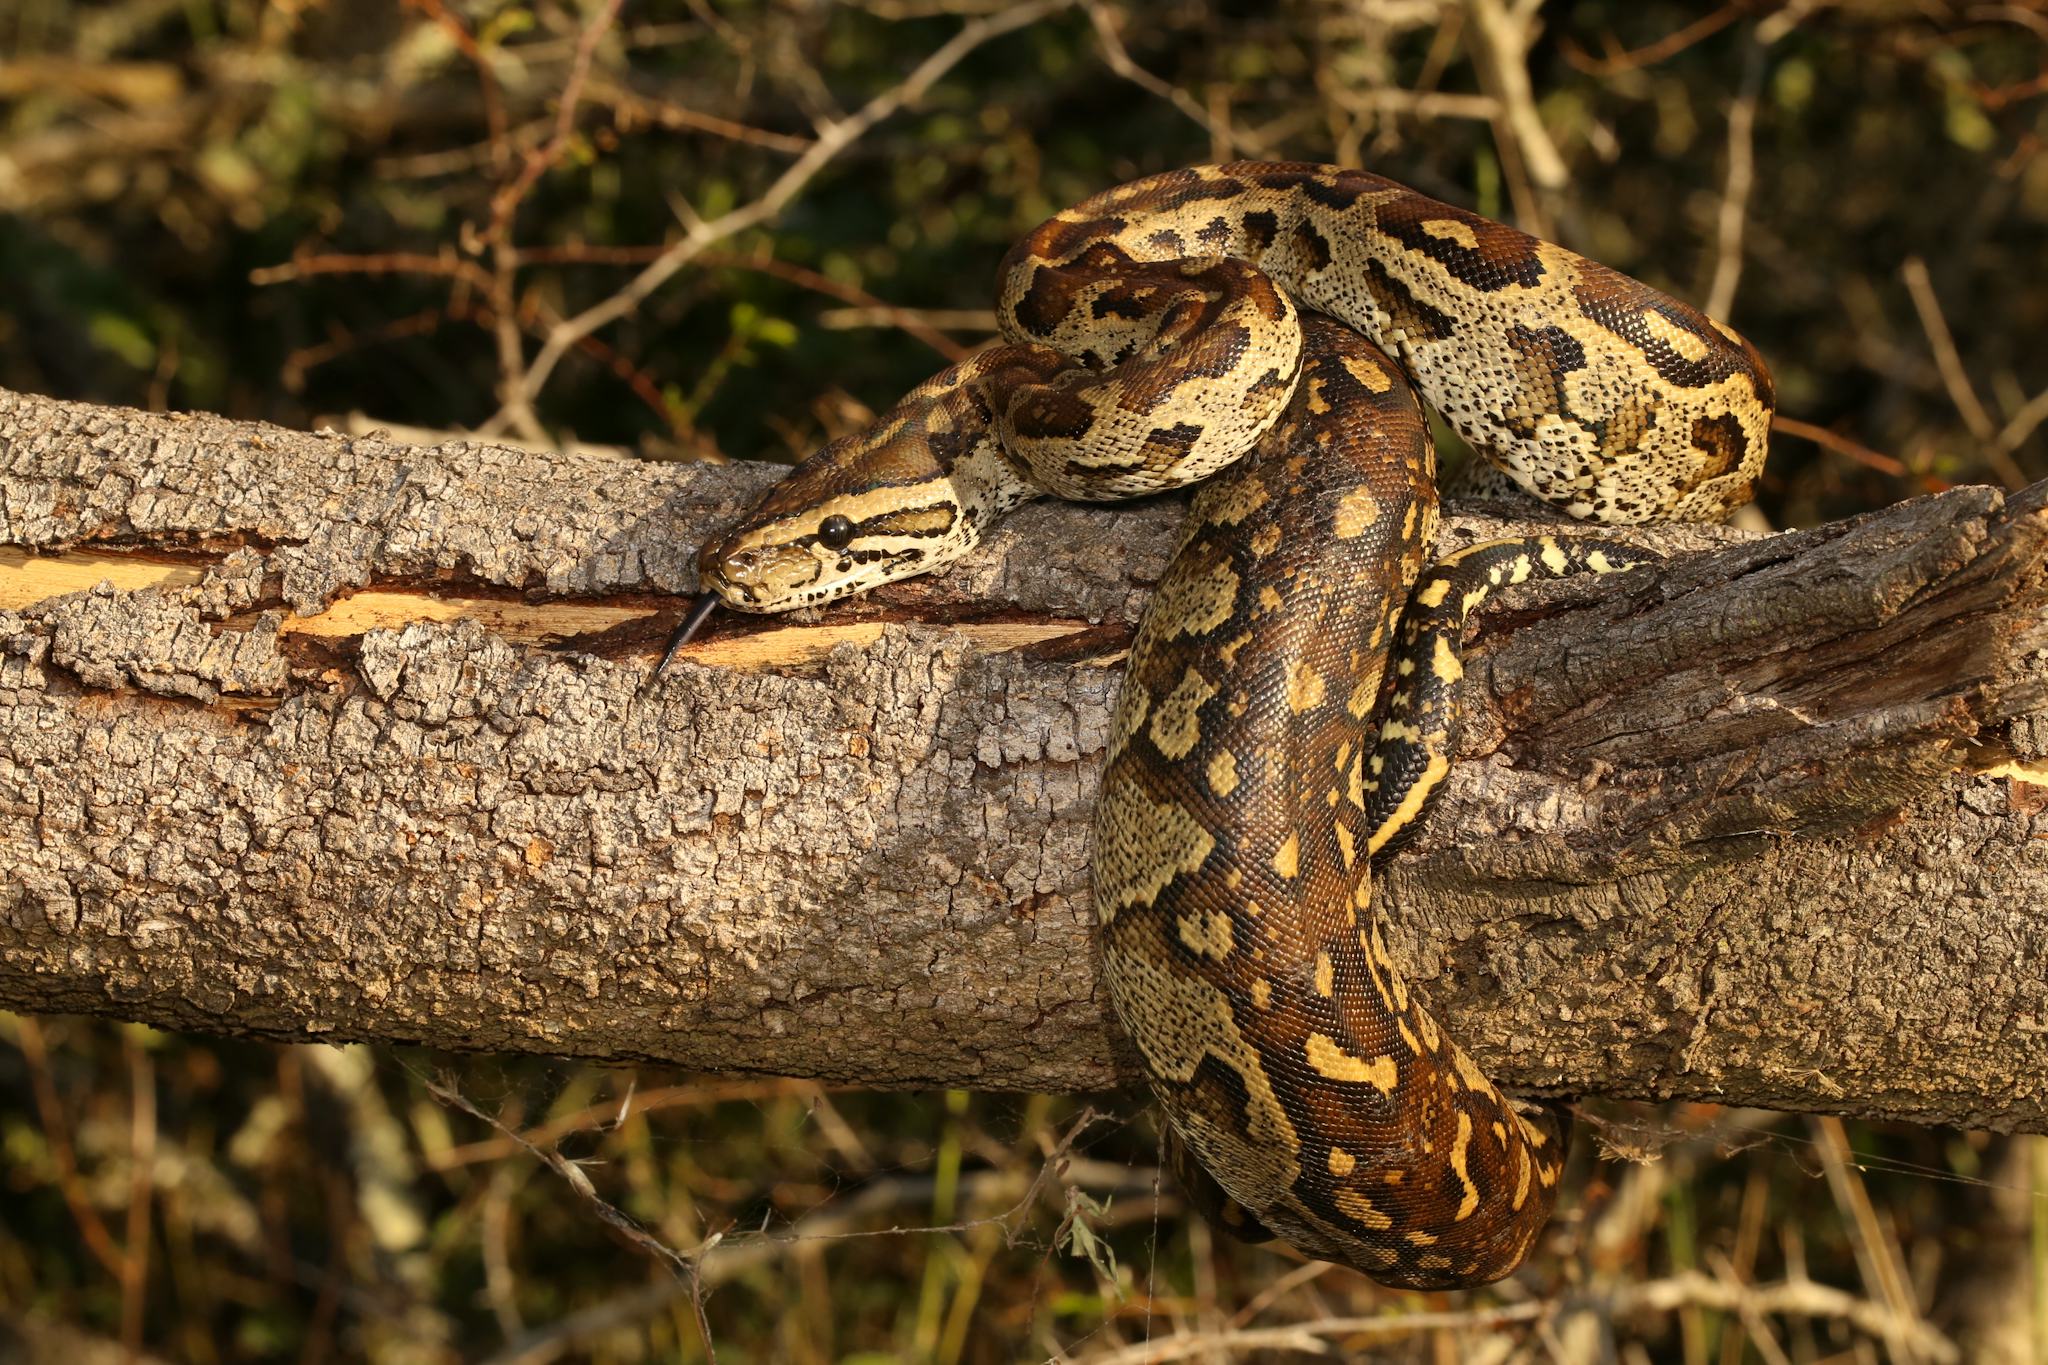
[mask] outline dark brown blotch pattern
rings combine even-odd
[[[1749,437],[1741,423],[1730,414],[1696,418],[1691,431],[1692,444],[1703,456],[1699,469],[1699,478],[1703,480],[1721,476],[1740,468],[1748,453]]]
[[[1333,258],[1330,243],[1312,223],[1304,219],[1295,227],[1294,240],[1307,274],[1317,274],[1328,268]]]
[[[1377,208],[1376,226],[1409,249],[1442,265],[1455,280],[1482,292],[1494,292],[1510,286],[1534,287],[1545,274],[1536,239],[1509,226],[1412,194],[1395,198]]]
[[[1121,740],[1104,781],[1104,804],[1120,789],[1192,823],[1213,846],[1105,926],[1106,959],[1147,965],[1130,982],[1164,969],[1204,983],[1229,1027],[1173,994],[1175,1017],[1151,1019],[1155,1047],[1209,1047],[1186,1084],[1154,1079],[1175,1122],[1270,1226],[1306,1252],[1342,1259],[1395,1284],[1454,1285],[1504,1274],[1528,1247],[1553,1197],[1563,1129],[1547,1120],[1532,1148],[1517,1117],[1406,995],[1392,966],[1360,941],[1350,899],[1374,825],[1351,799],[1324,800],[1355,781],[1336,757],[1364,746],[1350,700],[1379,696],[1386,651],[1359,642],[1392,636],[1402,586],[1419,572],[1431,474],[1419,413],[1403,428],[1398,401],[1324,360],[1310,362],[1295,405],[1261,445],[1256,468],[1206,491],[1160,596],[1177,608],[1147,621],[1132,655],[1128,685],[1174,714]],[[1237,252],[1267,261],[1297,289],[1341,263],[1346,276],[1312,295],[1404,349],[1471,331],[1489,367],[1452,401],[1526,440],[1557,416],[1594,440],[1574,469],[1537,466],[1560,485],[1655,455],[1668,464],[1689,434],[1702,478],[1745,468],[1745,408],[1724,416],[1694,414],[1740,395],[1702,397],[1680,424],[1658,404],[1744,375],[1767,406],[1771,382],[1753,348],[1649,287],[1372,175],[1303,163],[1234,163],[1155,176],[1099,195],[1028,238],[1006,272],[1017,326],[1066,345],[1082,298],[1122,339],[1155,320],[1165,358],[1216,378],[1247,365],[1252,348],[1200,353],[1197,303],[1077,283],[1073,275],[1127,270],[1111,234],[1148,256]],[[1419,733],[1388,741],[1377,803],[1398,801],[1404,783],[1418,783],[1450,725],[1447,699],[1387,683]],[[1123,406],[1156,420],[1131,463],[1169,463],[1202,439],[1202,422],[1172,415],[1185,380],[1133,370]],[[1609,349],[1593,327],[1623,339],[1660,383],[1631,374],[1641,393],[1585,389],[1590,414],[1569,411],[1567,380]],[[1579,315],[1562,326],[1513,326],[1484,296],[1524,287],[1556,300],[1568,284]],[[1248,1136],[1277,1106],[1300,1141],[1293,1152],[1257,1151]],[[1410,431],[1423,446],[1363,470],[1353,457],[1390,431]],[[1674,492],[1650,483],[1615,494],[1612,507],[1652,511]],[[1332,534],[1336,478],[1351,478],[1345,537]],[[1254,478],[1296,510],[1247,511]],[[1273,1191],[1279,1157],[1299,1165],[1282,1196]],[[1142,367],[1160,359],[1139,342],[1117,341]],[[1549,1179],[1513,1198],[1517,1173]],[[1291,380],[1270,366],[1252,392]],[[1248,1040],[1250,1054],[1223,1052],[1226,1037]],[[1376,438],[1353,427],[1368,415],[1383,426]],[[1074,267],[1064,279],[1039,269],[1049,260]],[[1450,347],[1429,361],[1456,373]]]
[[[1634,347],[1665,382],[1683,390],[1711,387],[1737,374],[1746,375],[1761,395],[1769,395],[1770,382],[1750,346],[1732,341],[1697,310],[1657,290],[1593,262],[1583,262],[1572,292],[1585,316]],[[1657,317],[1663,329],[1692,338],[1694,355],[1686,355],[1651,320]]]
[[[1456,332],[1456,321],[1448,314],[1415,296],[1406,283],[1390,274],[1379,261],[1368,262],[1365,283],[1374,300],[1390,319],[1391,329],[1408,341],[1443,340]]]
[[[1377,694],[1390,627],[1433,521],[1433,461],[1421,412],[1393,362],[1345,328],[1305,315],[1308,349],[1296,401],[1251,457],[1198,495],[1187,536],[1160,589],[1160,600],[1202,604],[1211,616],[1195,631],[1184,614],[1149,613],[1133,648],[1126,685],[1151,700],[1151,714],[1113,749],[1104,778],[1104,805],[1126,787],[1192,818],[1214,845],[1196,869],[1176,872],[1146,904],[1124,905],[1103,929],[1112,990],[1135,1035],[1193,1048],[1203,1020],[1148,1021],[1142,1012],[1167,1006],[1142,995],[1156,970],[1207,984],[1256,1060],[1203,1049],[1182,1083],[1154,1079],[1169,1116],[1224,1185],[1199,1199],[1227,1213],[1233,1200],[1306,1253],[1344,1261],[1390,1283],[1433,1287],[1506,1274],[1546,1214],[1549,1197],[1532,1190],[1517,1209],[1501,1192],[1516,1168],[1469,1138],[1499,1120],[1519,1144],[1521,1129],[1494,1092],[1464,1089],[1446,1058],[1408,1040],[1427,1037],[1450,1046],[1360,940],[1371,914],[1353,915],[1353,887],[1365,873],[1363,804],[1325,798],[1346,788],[1368,734],[1348,709],[1354,693]],[[1282,1152],[1252,1142],[1274,1103],[1287,1118],[1299,1146]],[[1168,699],[1199,675],[1193,740],[1184,716],[1159,721]],[[1097,842],[1097,877],[1124,886],[1121,859],[1149,855]],[[1468,1135],[1465,1177],[1446,1165],[1461,1126]],[[1189,589],[1221,581],[1235,585],[1222,602]],[[1114,967],[1125,959],[1151,965],[1128,977]],[[1283,1165],[1294,1172],[1283,1190],[1270,1185]],[[1436,1239],[1425,1249],[1405,1238],[1413,1230]]]
[[[1573,418],[1566,394],[1563,377],[1586,367],[1586,355],[1582,343],[1554,324],[1536,329],[1514,324],[1509,329],[1508,338],[1514,365],[1515,385],[1505,392],[1514,400],[1497,415],[1500,421],[1519,436],[1532,437],[1542,416],[1553,413]]]
[[[1241,220],[1247,240],[1254,251],[1262,254],[1270,249],[1277,237],[1279,229],[1278,215],[1269,210],[1254,210],[1246,212]]]

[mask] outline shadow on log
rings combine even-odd
[[[776,476],[772,469],[661,466],[461,444],[430,447],[0,395],[0,1006],[280,1039],[374,1040],[764,1071],[876,1085],[1084,1090],[1136,1076],[1095,977],[1083,856],[1098,763],[1130,628],[1169,552],[1179,505],[1026,508],[955,573],[886,590],[812,620],[724,618],[651,689],[645,673],[693,587],[690,552]],[[1731,1102],[2048,1132],[2048,583],[2048,487],[2009,496],[1969,487],[1814,530],[1763,538],[1698,526],[1640,533],[1675,558],[1664,571],[1518,590],[1479,619],[1463,696],[1462,758],[1425,830],[1386,870],[1390,946],[1482,1064],[1511,1089]],[[1502,522],[1460,518],[1446,535],[1509,534]]]

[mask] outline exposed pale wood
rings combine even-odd
[[[334,641],[357,639],[372,629],[397,629],[414,622],[474,620],[499,637],[519,644],[548,644],[644,623],[653,631],[664,607],[652,599],[625,606],[574,600],[531,602],[454,592],[363,590],[344,596],[321,612],[279,620],[278,633]],[[15,547],[0,546],[0,609],[19,610],[106,583],[124,593],[151,587],[177,588],[199,584],[205,571],[197,565],[152,560],[139,555],[78,550],[35,556]],[[764,628],[750,634],[708,640],[692,649],[689,657],[698,665],[752,669],[813,663],[841,645],[870,646],[880,639],[885,623],[871,622]],[[1069,637],[1090,627],[1087,621],[1053,619],[1027,622],[962,622],[952,628],[975,648],[995,653]],[[636,654],[651,661],[662,651],[648,642]]]
[[[92,588],[103,581],[128,593],[152,586],[180,587],[198,583],[204,570],[195,565],[149,560],[138,556],[80,551],[50,555],[35,555],[17,546],[0,545],[0,610],[19,610],[55,597]]]
[[[356,638],[373,629],[397,629],[414,622],[473,619],[501,638],[524,644],[555,642],[654,618],[658,609],[652,606],[627,607],[571,602],[536,604],[457,594],[363,590],[338,600],[333,607],[311,616],[291,618],[280,623],[280,632],[329,639]]]
[[[549,459],[474,443],[432,446],[0,396],[0,580],[48,562],[98,576],[0,613],[0,1007],[98,1012],[179,1028],[632,1058],[878,1084],[1083,1089],[1132,1077],[1094,976],[1084,858],[1096,770],[1129,631],[1170,549],[1178,505],[1025,508],[959,569],[806,619],[723,619],[652,687],[645,668],[694,587],[691,552],[774,477],[772,469],[651,466],[584,451]],[[1392,946],[1482,1062],[1514,1087],[1667,1096],[2048,1130],[2048,723],[2043,488],[2009,498],[1972,488],[1785,537],[1674,527],[1644,537],[1677,557],[1661,571],[1513,594],[1479,622],[1462,700],[1471,715],[1442,805],[1384,878]],[[144,562],[178,571],[146,587],[112,574]],[[1504,529],[1463,519],[1454,537]]]
[[[886,622],[872,621],[846,625],[821,624],[767,629],[726,639],[711,639],[690,649],[687,656],[696,666],[743,670],[819,663],[839,647],[868,648],[879,643],[888,627]],[[1031,622],[956,623],[948,629],[967,647],[981,653],[995,654],[1070,638],[1089,628],[1085,621],[1051,619]]]

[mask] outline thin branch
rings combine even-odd
[[[940,78],[980,45],[1069,7],[1077,0],[1033,0],[993,15],[967,22],[956,35],[926,58],[902,83],[874,97],[852,116],[822,125],[816,141],[757,198],[714,219],[691,223],[684,236],[613,295],[556,324],[534,358],[517,392],[483,430],[494,431],[512,420],[516,403],[531,403],[569,349],[592,332],[631,313],[660,286],[715,243],[774,219],[827,164],[879,123],[922,97]]]
[[[16,1041],[30,1072],[31,1089],[59,1188],[86,1245],[117,1282],[125,1283],[129,1274],[126,1253],[116,1245],[106,1225],[83,1190],[70,1137],[70,1129],[52,1078],[46,1042],[39,1022],[32,1015],[20,1014],[15,1017]]]
[[[971,350],[945,336],[931,317],[946,317],[951,325],[969,330],[994,330],[993,313],[985,309],[956,314],[905,308],[814,270],[762,254],[747,255],[706,252],[699,257],[701,264],[762,273],[793,283],[862,310],[884,324],[899,327],[952,362],[963,359]],[[421,253],[300,253],[287,263],[250,271],[250,282],[265,286],[324,274],[367,274],[410,273],[456,279],[487,293],[492,280],[480,265],[447,251],[432,256]],[[617,246],[573,243],[518,249],[519,266],[568,265],[643,265],[661,257],[671,245]]]
[[[491,221],[483,238],[494,245],[502,243],[513,216],[541,175],[558,163],[570,144],[576,115],[596,45],[616,19],[624,0],[608,0],[586,26],[579,40],[570,71],[561,93],[553,135],[545,144],[529,151],[516,177],[500,188],[491,201]]]
[[[379,180],[400,179],[425,179],[471,172],[487,161],[494,160],[508,147],[514,151],[527,150],[545,141],[553,121],[546,118],[534,118],[508,131],[503,138],[495,141],[489,138],[462,146],[425,152],[384,156],[371,161],[371,169]]]
[[[1165,100],[1209,133],[1217,160],[1231,160],[1237,157],[1236,138],[1231,129],[1185,91],[1148,71],[1133,59],[1122,41],[1108,7],[1099,0],[1083,0],[1105,62],[1112,72],[1158,98]]]
[[[523,1180],[529,1168],[508,1163],[497,1166],[484,1186],[481,1202],[478,1234],[484,1278],[484,1293],[502,1336],[509,1340],[526,1332],[526,1323],[517,1303],[516,1276],[508,1252],[514,1222],[512,1204],[513,1188]]]
[[[816,1101],[825,1091],[816,1081],[773,1078],[699,1082],[632,1093],[623,1103],[615,1101],[596,1103],[517,1133],[457,1146],[426,1156],[423,1167],[436,1172],[501,1159],[538,1146],[551,1147],[573,1133],[618,1126],[628,1118],[678,1107],[692,1108],[722,1103],[792,1097]]]
[[[1742,1343],[1745,1338],[1754,1346],[1765,1365],[1794,1365],[1752,1298],[1745,1297],[1737,1306],[1735,1314],[1744,1327],[1744,1336],[1726,1335],[1723,1341],[1723,1360],[1729,1365],[1739,1365]],[[1738,1275],[1730,1258],[1716,1247],[1707,1247],[1705,1254],[1719,1280],[1743,1284],[1743,1277]]]
[[[1815,443],[1845,456],[1876,471],[1896,477],[1907,477],[1912,471],[1896,457],[1884,454],[1821,426],[1777,413],[1772,420],[1773,430]]]
[[[2020,408],[1993,441],[1989,457],[1999,469],[2002,478],[2023,477],[2023,472],[2008,458],[2044,421],[2048,421],[2048,389],[2042,389]]]
[[[1749,1311],[1760,1318],[1773,1316],[1839,1320],[1875,1340],[1903,1342],[1919,1358],[1945,1365],[1961,1359],[1954,1344],[1916,1316],[1902,1323],[1887,1306],[1798,1276],[1767,1285],[1752,1286],[1694,1271],[1684,1271],[1665,1279],[1619,1288],[1607,1299],[1615,1316],[1664,1312],[1689,1304],[1741,1315]]]
[[[516,175],[501,186],[492,197],[490,219],[473,244],[490,252],[492,319],[486,323],[494,337],[498,355],[500,400],[510,426],[528,440],[542,440],[547,437],[525,387],[526,361],[516,296],[519,256],[506,237],[519,207],[541,176],[565,155],[573,133],[575,116],[597,42],[613,24],[624,0],[607,0],[581,34],[570,71],[561,93],[554,132],[547,143],[529,152]],[[465,224],[466,246],[471,237]]]
[[[1322,1261],[1310,1261],[1294,1268],[1265,1287],[1232,1316],[1229,1325],[1233,1328],[1240,1328],[1253,1321],[1269,1307],[1299,1287],[1310,1283],[1339,1268],[1331,1263]]]
[[[894,305],[857,286],[841,282],[814,270],[764,255],[746,256],[707,252],[700,257],[700,263],[762,273],[789,282],[866,311],[886,325],[897,327],[937,352],[950,363],[964,359],[972,349],[950,339],[920,311]],[[983,314],[976,312],[977,325]]]
[[[1711,317],[1729,318],[1743,265],[1742,249],[1747,207],[1754,186],[1754,121],[1765,70],[1765,53],[1826,0],[1791,0],[1757,24],[1750,35],[1737,94],[1730,107],[1728,127],[1729,159],[1717,225],[1717,260],[1706,309]]]
[[[1859,1332],[1912,1353],[1908,1358],[1950,1365],[1961,1359],[1955,1345],[1916,1316],[1904,1318],[1887,1306],[1799,1277],[1755,1287],[1734,1279],[1688,1270],[1660,1280],[1618,1285],[1596,1285],[1550,1299],[1472,1310],[1321,1319],[1265,1328],[1183,1333],[1084,1358],[1088,1365],[1159,1365],[1216,1351],[1292,1350],[1326,1357],[1334,1347],[1364,1338],[1380,1340],[1423,1332],[1476,1331],[1529,1322],[1539,1330],[1581,1312],[1616,1318],[1700,1308],[1725,1312],[1758,1325],[1771,1316],[1843,1321]]]
[[[721,1240],[724,1234],[715,1233],[687,1252],[677,1250],[645,1230],[640,1223],[600,1196],[581,1167],[552,1147],[529,1142],[522,1133],[479,1108],[447,1079],[421,1077],[429,1094],[439,1102],[481,1120],[556,1173],[604,1222],[665,1267],[684,1285],[693,1281],[698,1260]]]
[[[250,270],[248,278],[253,285],[268,285],[291,282],[321,274],[375,274],[398,273],[426,275],[461,280],[480,290],[488,288],[490,278],[480,265],[457,256],[451,248],[436,254],[405,252],[373,253],[311,253],[301,250],[287,263]]]
[[[487,143],[493,163],[501,166],[509,156],[509,148],[505,142],[507,121],[496,77],[490,62],[463,21],[447,9],[440,0],[405,0],[409,6],[418,10],[443,30],[476,71],[487,128]]]
[[[495,300],[507,290],[479,264],[446,251],[434,256],[421,253],[301,253],[286,263],[250,271],[251,283],[267,285],[327,274],[416,274],[449,279],[458,285],[458,293],[445,305],[397,319],[360,334],[344,333],[287,354],[282,369],[286,384],[296,392],[308,370],[367,343],[425,334],[452,320],[471,323],[501,338],[508,318],[512,331],[545,337],[560,319],[535,301],[507,315],[496,306],[470,303],[461,291],[473,289]],[[618,377],[698,458],[720,463],[726,458],[714,441],[673,409],[652,377],[597,336],[585,336],[575,346]],[[658,253],[663,247],[561,247],[519,251],[519,265],[573,263],[626,263]],[[544,449],[555,444],[544,432],[527,433],[525,439]]]
[[[1533,10],[1509,10],[1501,0],[1469,0],[1468,11],[1476,44],[1474,54],[1485,88],[1501,104],[1501,113],[1494,121],[1495,141],[1521,226],[1539,237],[1554,236],[1549,214],[1550,202],[1569,182],[1569,170],[1540,118],[1527,65],[1527,55],[1532,40]]]
[[[361,332],[352,332],[336,323],[331,323],[328,340],[296,348],[286,354],[279,366],[280,381],[288,393],[303,393],[307,375],[311,370],[368,345],[431,334],[450,322],[470,320],[453,313],[447,304],[426,309],[378,324]]]
[[[1743,269],[1743,240],[1747,208],[1754,184],[1753,134],[1757,104],[1764,72],[1766,48],[1754,39],[1747,46],[1738,90],[1730,105],[1727,128],[1728,160],[1717,224],[1717,261],[1704,308],[1710,317],[1728,319]]]
[[[1215,1352],[1292,1351],[1327,1356],[1334,1342],[1363,1336],[1381,1340],[1424,1332],[1489,1329],[1542,1319],[1556,1310],[1550,1302],[1535,1302],[1490,1308],[1447,1312],[1393,1313],[1377,1317],[1328,1318],[1275,1327],[1183,1333],[1084,1358],[1088,1365],[1159,1365]]]
[[[1126,1190],[1149,1187],[1157,1172],[1074,1158],[1076,1142],[1105,1116],[1086,1107],[1053,1145],[1020,1195],[1016,1190],[1021,1173],[1008,1169],[971,1172],[957,1178],[956,1199],[962,1207],[1015,1198],[999,1213],[932,1226],[866,1228],[861,1226],[877,1213],[914,1204],[929,1204],[938,1182],[931,1176],[892,1176],[872,1181],[845,1198],[832,1201],[779,1230],[734,1234],[704,1248],[700,1283],[715,1286],[800,1246],[877,1237],[956,1234],[992,1228],[1000,1230],[1007,1244],[1016,1246],[1025,1216],[1055,1179],[1064,1185]],[[630,1327],[668,1309],[683,1289],[670,1283],[649,1286],[535,1329],[487,1360],[486,1365],[544,1365],[603,1333]]]
[[[1603,35],[1608,54],[1594,58],[1568,36],[1560,39],[1560,50],[1569,63],[1581,72],[1597,76],[1609,76],[1663,62],[1728,26],[1757,7],[1752,0],[1735,0],[1643,47],[1622,50],[1611,34]]]
[[[814,139],[772,131],[689,108],[672,101],[649,97],[621,86],[599,83],[593,85],[590,98],[605,103],[624,121],[641,120],[664,129],[696,131],[785,153],[800,154],[812,147]]]
[[[1900,269],[1950,399],[1971,433],[1984,448],[1985,459],[2010,491],[2025,486],[2027,477],[2011,457],[2011,452],[2048,413],[2047,407],[2038,416],[2030,413],[2040,399],[2028,403],[2003,432],[1998,429],[1974,388],[1958,352],[1924,260],[1917,255],[1908,258]],[[2009,445],[2005,439],[2008,433],[2015,435]]]
[[[1901,275],[1908,289],[1945,385],[1953,403],[1974,437],[1981,442],[1990,442],[1995,436],[1995,424],[1975,392],[1959,355],[1924,260],[1916,255],[1908,258],[1901,267]]]
[[[1391,87],[1382,87],[1363,91],[1339,90],[1336,97],[1348,109],[1358,112],[1407,114],[1423,119],[1446,117],[1488,121],[1500,117],[1503,110],[1501,102],[1493,96]]]
[[[1880,1224],[1863,1181],[1855,1169],[1846,1130],[1839,1117],[1819,1116],[1812,1120],[1818,1150],[1829,1187],[1842,1214],[1865,1288],[1886,1305],[1883,1336],[1894,1360],[1904,1365],[1920,1358],[1920,1352],[1908,1341],[1913,1329],[1923,1327],[1896,1245]]]
[[[130,1185],[125,1234],[125,1254],[121,1288],[123,1349],[131,1360],[139,1355],[143,1342],[148,1290],[150,1232],[158,1133],[154,1062],[135,1029],[124,1031],[124,1044],[130,1071],[131,1109],[129,1153]]]

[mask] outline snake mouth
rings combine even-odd
[[[847,553],[825,550],[807,538],[802,541],[733,546],[729,541],[707,545],[699,555],[698,576],[701,590],[716,595],[728,607],[745,613],[768,614],[824,605],[924,570],[919,556],[870,550]]]
[[[701,590],[716,597],[733,610],[753,613],[774,612],[799,604],[804,593],[815,583],[823,566],[809,551],[789,544],[735,544],[736,536],[705,544],[698,556],[698,577]]]

